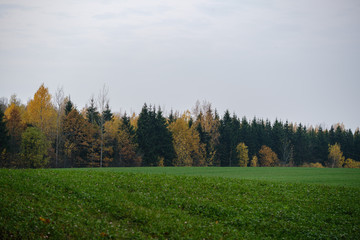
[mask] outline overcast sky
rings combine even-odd
[[[114,112],[133,110],[138,113],[145,102],[162,106],[167,112],[171,109],[182,111],[192,108],[197,100],[210,101],[222,116],[226,108],[240,116],[267,118],[274,122],[275,118],[311,125],[323,124],[328,127],[337,122],[343,122],[346,128],[356,129],[360,124],[360,0],[191,0],[126,0],[82,1],[64,0],[58,1],[38,0],[34,1],[0,0],[0,97],[8,97],[15,92],[24,104],[31,98],[43,82],[53,94],[59,86],[63,86],[65,92],[81,110],[88,102],[93,93],[96,97],[105,83],[109,88],[110,106]]]

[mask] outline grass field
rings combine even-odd
[[[62,239],[252,239],[360,239],[360,171],[356,169],[254,168],[106,168],[100,169],[11,170],[0,169],[0,239],[37,239],[41,238]]]
[[[330,168],[289,168],[279,167],[275,168],[271,167],[253,168],[225,167],[154,167],[144,167],[136,168],[102,168],[103,171],[127,172],[136,173],[159,174],[173,175],[196,176],[226,177],[233,178],[259,180],[274,181],[278,181],[292,183],[327,184],[325,185],[342,186],[347,186],[360,187],[360,169]],[[90,169],[82,169],[86,171]]]

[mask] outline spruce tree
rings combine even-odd
[[[328,151],[329,139],[328,141],[326,132],[323,131],[322,127],[319,127],[318,131],[316,135],[316,139],[315,141],[313,154],[314,156],[315,162],[320,162],[323,166],[327,160]]]
[[[112,119],[113,115],[113,113],[112,113],[108,103],[107,103],[105,107],[105,109],[102,114],[104,119],[104,122],[109,121]]]
[[[4,118],[4,114],[1,108],[0,111],[0,155],[6,147],[9,139],[7,135],[6,122],[5,124]]]
[[[275,153],[279,156],[281,155],[281,147],[284,137],[284,133],[283,126],[282,122],[281,122],[276,119],[273,125],[271,133],[271,137],[272,139],[270,147],[272,148]]]
[[[131,125],[130,120],[130,116],[129,118],[126,114],[126,112],[122,118],[121,117],[122,121],[121,127],[123,131],[124,129],[131,137],[135,137],[136,132],[135,131],[134,127]]]
[[[70,101],[70,96],[69,98],[65,105],[65,115],[67,116],[74,108],[74,106],[71,100]]]
[[[93,97],[90,100],[90,105],[86,110],[86,117],[89,123],[97,125],[101,124],[100,123],[100,115],[98,111],[97,112],[97,107],[95,105],[95,101]]]
[[[141,152],[143,156],[143,165],[148,166],[156,166],[160,165],[171,166],[173,160],[176,156],[174,148],[173,148],[171,132],[168,130],[166,120],[163,116],[160,107],[157,113],[154,106],[153,109],[150,105],[149,109],[145,103],[144,105],[138,119],[138,127],[136,133],[138,145]]]
[[[173,142],[172,135],[170,131],[167,127],[168,126],[165,118],[163,117],[161,109],[159,108],[157,113],[156,116],[156,122],[158,133],[157,137],[158,145],[158,152],[157,154],[161,157],[159,158],[163,158],[164,163],[162,163],[166,166],[173,166],[172,162],[175,157],[176,159],[176,155],[175,150],[173,146]]]
[[[355,131],[354,136],[354,160],[359,161],[360,161],[360,132],[359,128]]]
[[[220,161],[221,166],[232,166],[236,165],[236,147],[239,140],[239,135],[240,123],[235,115],[231,118],[228,109],[225,113],[223,118],[220,122],[220,127],[219,131],[220,133],[218,150],[218,154]]]

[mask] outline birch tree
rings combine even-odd
[[[60,137],[61,127],[61,119],[64,113],[65,104],[64,97],[64,92],[62,87],[60,88],[58,88],[55,94],[55,98],[54,98],[57,114],[56,133],[56,147],[55,152],[56,156],[55,163],[55,167],[58,167],[59,149],[60,141],[61,141]]]
[[[103,154],[104,136],[104,121],[105,121],[103,112],[105,111],[106,107],[109,103],[108,96],[108,91],[109,91],[105,84],[104,84],[102,89],[100,91],[98,97],[98,107],[101,114],[100,119],[100,142],[100,167],[102,167],[103,163]]]

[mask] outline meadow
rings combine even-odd
[[[0,239],[39,239],[43,238],[58,239],[284,239],[360,239],[360,171],[356,169],[263,168],[114,168],[88,169],[58,169],[22,170],[0,169]]]

